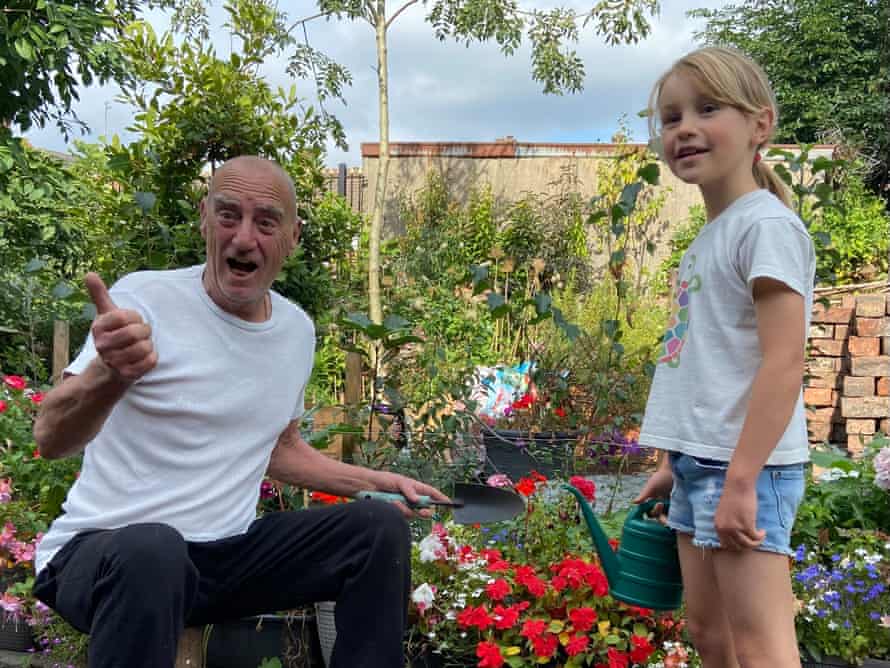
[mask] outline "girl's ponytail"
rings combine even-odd
[[[793,210],[790,192],[784,181],[777,175],[773,169],[768,166],[761,160],[756,158],[753,167],[753,173],[755,181],[760,188],[767,189],[785,204],[786,207]]]

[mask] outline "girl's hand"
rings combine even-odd
[[[724,488],[715,516],[715,528],[723,548],[737,551],[753,549],[760,545],[766,536],[766,531],[756,528],[757,502],[757,491],[754,485],[739,486],[729,482]]]
[[[673,476],[670,467],[659,467],[650,477],[639,494],[633,501],[634,504],[638,504],[650,499],[660,499],[669,498],[673,485]],[[667,520],[664,510],[663,504],[658,503],[653,509],[652,514],[658,517],[659,521],[665,524]]]

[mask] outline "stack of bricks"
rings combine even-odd
[[[886,294],[848,295],[827,307],[815,305],[809,334],[810,348],[804,394],[811,443],[829,442],[846,447],[853,454],[858,453],[876,432],[890,433],[890,297]]]

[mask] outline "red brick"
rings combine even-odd
[[[842,369],[842,360],[837,358],[827,357],[812,357],[807,360],[807,371],[812,375],[818,375],[835,374]]]
[[[876,432],[876,419],[848,419],[846,422],[846,431],[848,435],[860,434],[871,435]]]
[[[890,355],[890,336],[882,338],[882,355]]]
[[[833,392],[831,389],[825,388],[805,388],[803,393],[804,403],[808,406],[832,406]]]
[[[838,374],[829,374],[824,376],[814,375],[808,375],[805,379],[805,384],[807,387],[826,388],[840,388],[843,384],[843,377]]]
[[[829,440],[831,433],[831,428],[832,426],[830,422],[826,423],[810,422],[808,424],[808,440],[821,443]]]
[[[855,357],[851,358],[851,373],[855,376],[872,376],[876,377],[883,376],[890,376],[890,356],[869,356],[865,357]]]
[[[849,351],[852,356],[865,357],[875,357],[880,355],[880,340],[876,337],[869,337],[851,336],[848,340]]]
[[[857,316],[868,317],[879,317],[884,315],[887,305],[887,301],[886,296],[882,294],[876,295],[861,295],[856,298],[856,303],[855,312]]]
[[[890,415],[890,397],[862,397],[858,398],[841,398],[841,411],[843,416],[847,418],[883,418]]]
[[[840,357],[845,354],[846,342],[841,340],[825,339],[813,339],[811,343],[811,354],[832,357]]]
[[[858,336],[890,336],[890,318],[860,318],[856,317],[855,322],[856,332]]]
[[[847,451],[855,457],[861,456],[863,452],[868,438],[856,433],[856,435],[847,435]]]
[[[839,411],[835,406],[822,407],[806,406],[805,411],[806,419],[811,422],[826,423],[837,422],[841,416]]]
[[[818,304],[813,308],[812,322],[817,323],[833,323],[848,324],[853,316],[853,308],[832,307],[826,310],[822,304]]]
[[[844,308],[849,308],[854,309],[856,302],[856,296],[851,294],[844,294],[841,299],[840,306]]]
[[[834,335],[834,326],[830,324],[814,324],[810,325],[808,334],[809,338],[826,338],[831,339]]]
[[[879,421],[879,430],[885,434],[890,435],[890,418],[884,418]]]
[[[890,377],[882,377],[877,379],[876,388],[876,394],[879,396],[890,396]]]
[[[849,325],[843,325],[839,324],[835,326],[835,331],[834,338],[837,340],[845,340],[849,335]]]
[[[862,377],[848,376],[843,378],[843,395],[847,397],[858,397],[873,396],[875,393],[875,382],[873,377]]]

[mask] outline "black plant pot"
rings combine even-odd
[[[485,474],[505,473],[514,483],[534,470],[549,478],[566,476],[574,474],[574,452],[579,436],[577,432],[532,432],[513,430],[493,430],[483,432],[483,441],[486,451],[486,459]]]
[[[5,617],[4,613],[0,613],[0,650],[6,650],[23,652],[33,648],[33,635],[30,627],[26,622]]]
[[[315,615],[309,611],[290,616],[278,615],[264,615],[214,624],[210,631],[206,652],[206,668],[255,668],[265,659],[278,658],[284,666],[298,666],[302,668],[323,668],[324,664],[319,643]]]

